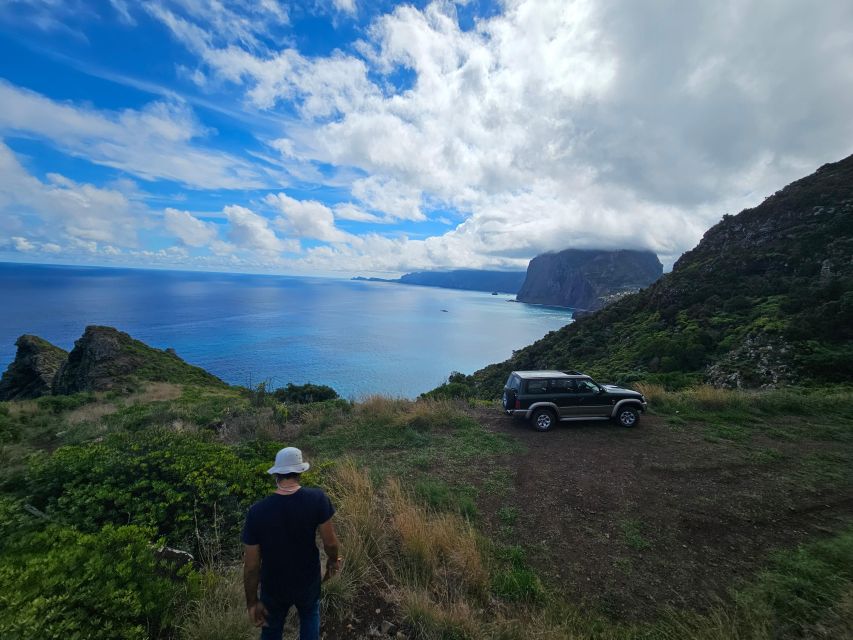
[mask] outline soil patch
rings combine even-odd
[[[715,438],[706,424],[670,425],[664,418],[647,414],[634,430],[602,422],[561,424],[549,433],[540,433],[494,409],[473,409],[474,416],[490,431],[511,434],[522,443],[525,452],[501,457],[501,468],[492,465],[478,470],[483,524],[490,536],[504,544],[521,544],[548,587],[560,591],[570,601],[589,605],[618,619],[650,619],[663,607],[702,609],[740,578],[750,576],[766,561],[769,551],[840,530],[853,514],[853,497],[848,474],[839,475],[838,467],[853,467],[850,441],[776,441],[756,431],[747,443]]]

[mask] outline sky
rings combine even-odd
[[[465,268],[523,270],[534,255],[568,248],[645,249],[656,252],[667,268],[723,216],[755,205],[790,182],[853,152],[853,3],[848,0],[714,0],[508,0],[399,4],[384,0],[147,0],[0,0],[0,261],[341,276],[398,274],[415,270]]]

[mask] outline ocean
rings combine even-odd
[[[386,283],[319,278],[0,263],[0,365],[3,371],[14,358],[16,337],[25,333],[35,334],[69,351],[88,324],[111,325],[152,346],[163,349],[172,346],[185,361],[201,367],[232,384],[251,385],[265,380],[276,388],[290,382],[332,385],[345,398],[357,399],[374,393],[410,399],[442,383],[451,371],[472,372],[488,364],[505,360],[516,350],[571,322],[570,310],[507,302],[515,296]]]

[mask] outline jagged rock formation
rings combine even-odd
[[[43,339],[33,335],[21,335],[16,342],[17,350],[15,358],[0,380],[0,401],[30,399],[50,394],[52,390],[52,381],[57,372],[68,356],[67,352]]]
[[[16,342],[18,349],[16,357],[0,380],[0,401],[33,398],[45,395],[65,395],[86,391],[131,390],[140,382],[158,381],[205,386],[214,385],[226,385],[219,378],[197,367],[187,364],[171,348],[163,351],[150,347],[113,327],[89,326],[69,353],[36,336],[23,335]]]
[[[662,275],[662,265],[655,254],[647,251],[621,250],[613,251],[569,249],[560,252],[543,254],[536,257],[529,264],[525,280],[517,296],[517,301],[531,303],[570,307],[585,311],[594,310],[649,285]]]
[[[54,394],[69,394],[85,391],[101,391],[121,388],[137,380],[151,380],[181,383],[223,384],[219,379],[203,370],[187,364],[171,350],[162,351],[151,347],[112,327],[88,326],[81,338],[77,340],[66,361],[57,373],[53,386]]]
[[[570,325],[515,353],[510,360],[481,369],[473,378],[480,394],[497,396],[510,370],[543,368],[580,369],[607,380],[625,380],[644,375],[663,380],[687,374],[721,386],[762,387],[810,381],[853,382],[853,155],[839,162],[825,165],[812,175],[792,183],[756,207],[724,218],[707,232],[699,244],[676,262],[672,271],[638,294],[630,295]]]

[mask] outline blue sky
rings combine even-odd
[[[0,260],[350,276],[450,268],[522,269],[539,252],[569,248],[650,248],[669,265],[723,215],[755,204],[789,182],[853,151],[853,3],[846,1],[731,0],[713,3],[541,0],[402,3],[349,0],[308,1],[122,0],[0,0]]]

